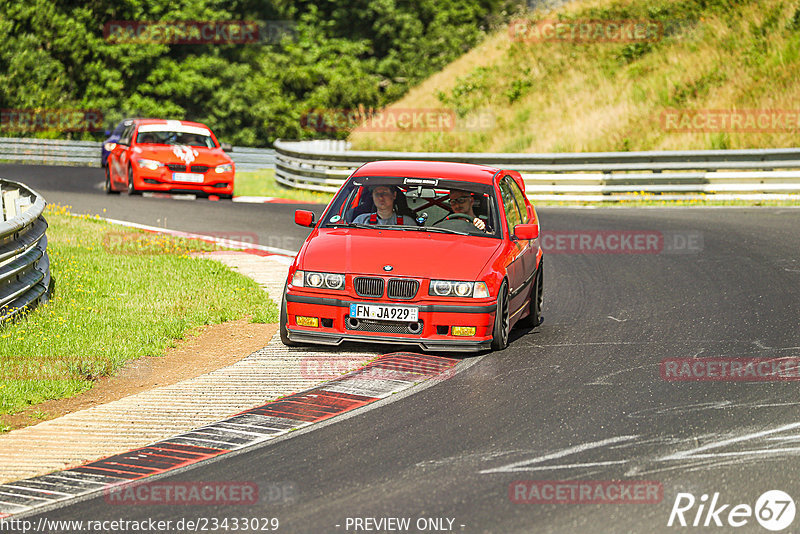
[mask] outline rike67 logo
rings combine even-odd
[[[698,500],[692,493],[678,493],[674,502],[668,521],[667,526],[718,527],[738,528],[752,523],[753,519],[764,528],[771,531],[782,531],[792,524],[796,513],[796,506],[792,497],[780,490],[770,490],[758,497],[754,506],[744,503],[733,505],[722,500],[719,492],[715,492],[709,501],[709,495],[703,494]]]

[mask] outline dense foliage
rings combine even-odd
[[[0,87],[0,109],[101,109],[105,128],[126,116],[153,116],[207,122],[224,141],[240,145],[265,146],[278,137],[295,138],[327,136],[301,126],[303,115],[311,109],[380,107],[401,97],[410,87],[478,43],[491,26],[501,23],[513,3],[508,0],[407,0],[315,0],[178,0],[166,3],[137,0],[3,0],[0,9]],[[260,21],[263,28],[271,21],[288,21],[292,31],[277,42],[241,44],[180,44],[116,42],[104,35],[104,27],[112,21],[241,21]],[[103,132],[71,134],[52,131],[35,134],[43,137],[101,137]],[[6,126],[0,135],[11,135]]]

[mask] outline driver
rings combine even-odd
[[[371,192],[376,211],[372,213],[365,213],[357,216],[353,222],[358,224],[387,225],[404,225],[404,216],[396,213],[395,201],[397,197],[397,189],[393,187],[384,185],[374,186]]]
[[[471,192],[457,189],[452,189],[449,194],[450,200],[450,205],[453,212],[463,214],[468,216],[472,219],[472,223],[478,230],[485,231],[486,227],[486,223],[475,215],[474,211],[473,211],[474,199]]]

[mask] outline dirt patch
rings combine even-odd
[[[20,412],[0,417],[0,421],[12,430],[36,424],[44,420],[51,419],[158,387],[173,384],[232,364],[267,345],[277,330],[279,325],[250,323],[248,318],[241,320],[203,327],[197,335],[178,342],[177,346],[168,350],[164,357],[145,357],[129,363],[116,375],[98,380],[91,389],[74,397],[47,401],[31,406]]]

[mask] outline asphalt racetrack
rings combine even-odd
[[[683,360],[800,358],[800,210],[785,208],[540,209],[543,237],[552,234],[545,260],[544,324],[532,331],[514,331],[508,349],[487,355],[461,373],[411,394],[238,454],[169,475],[159,481],[250,481],[262,488],[284,488],[284,493],[264,490],[257,504],[191,506],[113,505],[101,495],[30,519],[134,520],[226,519],[240,518],[279,519],[279,532],[666,532],[670,531],[767,532],[754,515],[794,515],[794,508],[758,498],[769,489],[800,497],[800,382],[789,380],[682,381],[664,372],[681,368]],[[0,176],[25,182],[52,203],[71,204],[74,211],[192,232],[254,232],[262,244],[297,250],[308,231],[292,223],[293,205],[195,201],[103,195],[101,169],[0,165]],[[612,235],[633,244],[636,236],[658,236],[657,247],[610,253],[597,247],[597,238],[607,247]],[[643,481],[657,489],[651,495],[623,485]],[[592,249],[578,250],[574,235],[590,235]],[[717,514],[709,517],[712,500]]]

